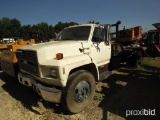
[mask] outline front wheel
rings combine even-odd
[[[66,100],[63,103],[69,111],[73,113],[77,113],[85,109],[89,105],[92,100],[94,96],[95,90],[95,80],[93,76],[90,72],[83,70],[82,70],[75,72],[70,75],[66,86],[64,90],[63,100],[64,99]]]

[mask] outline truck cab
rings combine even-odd
[[[18,79],[21,84],[29,86],[33,88],[44,100],[57,103],[62,103],[69,111],[73,113],[77,113],[85,109],[89,104],[93,98],[95,91],[95,83],[102,80],[106,79],[111,73],[108,69],[112,54],[112,50],[110,40],[110,28],[113,26],[117,26],[121,23],[119,21],[115,24],[107,24],[103,25],[99,24],[87,24],[71,26],[66,28],[60,32],[57,36],[56,40],[53,42],[42,43],[25,46],[20,48],[16,51],[16,55],[18,60],[18,64],[20,71],[18,74]]]

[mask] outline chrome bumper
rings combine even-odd
[[[38,82],[34,79],[28,75],[24,74],[20,72],[18,74],[18,81],[22,84],[33,88],[44,100],[57,103],[60,103],[61,99],[62,91],[58,89],[50,87],[47,87]]]

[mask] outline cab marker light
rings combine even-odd
[[[63,53],[57,53],[56,56],[57,61],[58,60],[63,59]]]

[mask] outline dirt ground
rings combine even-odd
[[[131,120],[155,120],[160,120],[160,76],[159,72],[147,71],[128,69],[122,68],[117,71],[114,71],[112,75],[106,80],[102,82],[98,83],[96,87],[97,91],[93,101],[88,108],[80,113],[76,114],[72,114],[68,112],[64,109],[62,105],[48,102],[42,100],[40,96],[35,93],[32,89],[22,85],[15,81],[10,77],[1,71],[0,74],[0,120],[91,120],[89,119],[96,120],[126,120],[124,119]],[[138,115],[135,110],[144,110],[142,109],[151,110],[155,110],[155,115]],[[126,110],[134,110],[134,116],[129,114],[126,118]],[[160,72],[160,68],[149,68],[151,69],[155,69]]]

